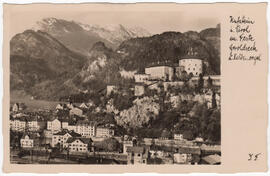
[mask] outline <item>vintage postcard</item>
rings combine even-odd
[[[193,4],[161,3],[140,3],[128,4],[90,3],[88,4],[28,4],[22,5],[4,4],[4,44],[3,51],[4,89],[3,112],[4,160],[3,172],[64,173],[75,172],[98,173],[148,172],[169,173],[213,172],[218,173],[253,172],[267,172],[267,125],[268,121],[267,94],[268,55],[266,9],[267,3],[240,4],[236,3]]]

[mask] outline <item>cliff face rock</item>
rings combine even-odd
[[[160,107],[158,103],[154,102],[153,98],[148,97],[144,97],[144,98],[134,100],[134,105],[130,108],[126,110],[121,111],[119,115],[115,117],[117,124],[124,127],[138,128],[141,127],[148,125],[148,123],[152,120],[156,119],[158,114],[159,114]]]

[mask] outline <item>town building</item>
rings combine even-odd
[[[81,137],[81,135],[77,133],[76,133],[73,131],[71,131],[63,130],[59,132],[52,135],[52,147],[54,147],[58,144],[60,144],[60,146],[64,146],[64,145],[68,139],[68,138],[73,137]]]
[[[185,72],[185,67],[183,66],[178,66],[176,67],[175,68],[175,77],[177,78],[181,78],[181,76],[183,72],[184,70]]]
[[[134,88],[134,95],[136,96],[140,96],[144,95],[145,91],[145,86],[140,84],[136,84]]]
[[[60,120],[56,118],[52,118],[54,119],[47,121],[47,130],[53,131],[51,132],[54,133],[61,131],[62,127],[62,124]]]
[[[60,103],[58,105],[57,103],[56,110],[64,110],[64,104]]]
[[[97,127],[96,132],[96,137],[110,137],[114,136],[114,130],[108,127]]]
[[[107,96],[113,93],[113,92],[116,93],[117,91],[117,86],[113,85],[107,85],[106,89],[107,95]]]
[[[10,129],[14,131],[25,131],[27,123],[26,122],[25,118],[11,118],[10,121]]]
[[[83,137],[89,138],[90,137],[96,136],[96,124],[94,122],[82,121],[78,121],[75,126],[75,127],[74,131],[79,134]]]
[[[86,103],[82,103],[79,107],[83,109],[88,109],[89,108],[87,104]]]
[[[67,108],[72,109],[75,107],[72,102],[68,102],[70,103],[66,104]]]
[[[206,164],[213,165],[217,165],[221,164],[221,159],[220,155],[214,154],[215,155],[210,155],[203,157],[202,158],[200,162],[200,164]]]
[[[191,154],[181,153],[174,153],[174,163],[184,164],[188,163],[189,159],[191,162]]]
[[[198,163],[200,159],[201,151],[199,147],[195,146],[190,146],[184,147],[186,146],[182,146],[178,148],[178,152],[174,153],[174,163],[185,164],[189,164],[194,163],[198,164]]]
[[[216,103],[217,107],[219,107],[220,109],[221,103],[221,97],[219,93],[216,93],[215,96]]]
[[[68,139],[64,145],[64,147],[68,149],[71,152],[80,153],[84,153],[89,152],[92,145],[93,140],[92,142],[91,138],[81,138],[75,137],[72,137],[68,138]]]
[[[145,73],[149,75],[150,75],[150,79],[153,80],[159,80],[168,81],[172,81],[174,73],[174,69],[172,67],[168,66],[152,66],[154,67],[149,67],[145,68]]]
[[[191,72],[193,76],[198,76],[203,73],[203,63],[202,59],[197,58],[193,58],[191,55],[191,57],[183,58],[179,60],[179,67],[183,67],[185,69],[183,70],[187,72],[187,74],[191,74]]]
[[[151,158],[159,158],[164,159],[172,156],[172,155],[175,151],[176,150],[173,146],[167,147],[169,146],[161,146],[155,145],[151,145],[150,148],[150,150],[149,150]]]
[[[220,86],[220,75],[208,75],[208,76],[204,76],[203,78],[206,86],[206,82],[207,82],[209,78],[210,76],[210,78],[212,81],[212,85],[215,86]]]
[[[74,108],[70,109],[69,114],[72,115],[83,116],[83,110],[77,107],[72,107]]]
[[[163,82],[164,90],[167,91],[168,91],[169,86],[170,87],[172,88],[175,87],[181,87],[185,84],[184,83],[183,81],[174,81],[172,82]]]
[[[21,147],[24,148],[33,148],[34,147],[34,143],[35,137],[33,135],[25,134],[24,134],[20,140]]]
[[[149,147],[135,146],[131,147],[127,147],[127,149],[128,157],[127,155],[128,164],[147,164],[147,162],[149,158]]]
[[[133,141],[129,141],[125,140],[124,142],[123,140],[123,154],[127,154],[127,148],[129,147],[133,147]]]
[[[150,78],[150,74],[140,74],[136,73],[135,75],[134,73],[134,78],[136,83],[147,83]]]
[[[203,76],[204,83],[204,87],[207,87],[208,85],[208,80],[210,77],[213,86],[215,86],[219,87],[220,85],[220,75],[209,75],[207,76]],[[198,84],[200,78],[199,76],[195,76],[190,79],[190,84],[193,86],[199,85]]]
[[[27,130],[30,131],[39,131],[45,129],[46,123],[44,120],[40,119],[37,117],[31,117],[27,118]]]
[[[19,110],[19,105],[20,104],[16,103],[12,106],[12,111],[14,112],[18,112]]]
[[[173,108],[177,108],[180,104],[181,103],[180,98],[180,97],[176,95],[174,96],[170,96],[170,102]]]
[[[183,134],[175,133],[174,136],[174,140],[184,140]]]

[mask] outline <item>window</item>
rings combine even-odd
[[[140,154],[137,155],[140,156]]]
[[[134,153],[132,151],[132,156],[134,156]]]

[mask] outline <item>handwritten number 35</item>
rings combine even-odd
[[[256,154],[250,153],[249,152],[249,156],[248,161],[254,161],[258,160],[258,158],[261,153]]]

